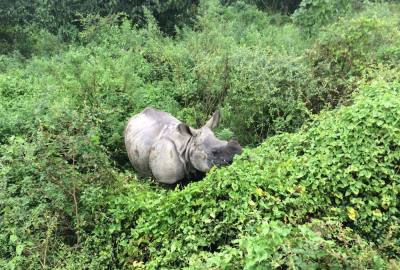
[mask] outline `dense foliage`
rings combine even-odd
[[[260,10],[269,11],[277,11],[285,13],[291,13],[295,11],[298,7],[301,2],[301,0],[245,0],[243,2],[257,6]],[[220,0],[221,4],[228,5],[230,5],[235,4],[239,2],[240,4],[240,1],[236,0]]]
[[[205,1],[2,1],[0,13],[0,54],[0,251],[0,269],[268,269],[272,268],[307,269],[396,269],[400,267],[399,195],[400,189],[400,71],[397,64],[400,60],[400,5],[363,1]],[[158,186],[147,179],[137,179],[125,153],[122,134],[127,118],[148,106],[152,106],[171,113],[192,126],[198,127],[218,108],[222,113],[222,124],[215,134],[225,139],[235,136],[246,149],[231,166],[212,170],[202,181],[170,189]]]
[[[22,0],[14,1],[6,0],[1,2],[0,16],[2,25],[21,25],[25,26],[34,23],[49,30],[54,33],[60,35],[64,38],[72,38],[81,25],[79,18],[89,14],[97,14],[104,16],[123,12],[133,21],[139,24],[144,24],[144,14],[146,9],[156,17],[162,29],[173,34],[175,26],[181,26],[185,23],[189,23],[194,17],[196,13],[196,8],[200,2],[196,1],[179,0],[167,1],[150,0],[128,1],[95,0],[85,1],[64,0],[60,1],[35,1]]]
[[[185,265],[192,256],[201,251],[213,252],[223,247],[229,247],[239,235],[251,235],[259,231],[259,225],[272,220],[300,225],[316,218],[332,218],[345,224],[355,232],[376,244],[390,256],[396,256],[399,249],[398,198],[400,180],[398,172],[400,155],[399,148],[400,128],[399,115],[400,101],[399,97],[400,85],[377,82],[362,89],[364,93],[356,98],[354,105],[319,116],[312,125],[298,133],[275,136],[256,149],[248,151],[230,167],[213,171],[202,182],[194,183],[182,190],[171,192],[162,197],[153,196],[138,211],[137,196],[143,199],[135,190],[127,195],[133,205],[118,197],[117,201],[125,202],[118,212],[122,213],[126,208],[135,209],[134,213],[140,213],[134,225],[118,218],[113,226],[120,229],[119,250],[117,257],[127,258],[140,262],[146,261],[149,267],[163,266],[169,268]],[[335,263],[339,266],[350,266],[347,260],[331,262],[322,255],[320,263],[328,265]],[[229,250],[233,261],[240,259],[234,252],[250,252],[242,246],[240,250]],[[304,253],[312,256],[312,243],[307,251],[308,243],[299,247],[305,249]],[[275,244],[267,242],[256,248],[262,249]],[[371,247],[362,243],[354,250]],[[246,261],[231,263],[248,265]],[[345,256],[359,256],[356,252]],[[267,256],[260,251],[256,256]],[[256,257],[254,262],[263,263]],[[128,223],[130,231],[124,230]],[[104,239],[104,235],[99,235],[98,239]],[[117,211],[114,205],[110,211]],[[365,260],[367,264],[376,262]],[[271,262],[265,257],[265,263]]]

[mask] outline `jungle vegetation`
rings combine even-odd
[[[67,0],[51,1],[5,0],[0,2],[0,269],[400,269],[400,5],[394,1],[332,0],[196,0],[140,0],[133,1],[95,0],[85,1]],[[216,133],[220,139],[237,138],[246,149],[230,166],[212,169],[203,180],[167,189],[147,179],[138,179],[126,155],[122,135],[127,119],[148,106],[167,111],[191,126],[198,127],[218,108],[222,114],[222,122]]]

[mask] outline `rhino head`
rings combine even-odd
[[[195,170],[206,173],[214,166],[220,167],[219,166],[231,164],[235,155],[242,153],[242,148],[237,141],[234,140],[226,141],[218,139],[214,134],[212,130],[218,125],[220,118],[220,114],[217,110],[202,128],[198,129],[194,129],[183,123],[178,125],[178,129],[181,134],[186,136],[189,135],[190,139],[187,146],[186,152],[187,154],[186,159]]]

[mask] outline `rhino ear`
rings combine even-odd
[[[186,135],[193,136],[192,129],[187,125],[183,123],[180,123],[177,127],[179,133],[183,135]]]
[[[204,127],[208,127],[208,128],[212,129],[218,126],[220,119],[220,113],[218,109],[217,111],[215,111],[213,115],[207,122],[204,126]]]

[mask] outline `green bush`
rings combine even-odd
[[[90,119],[76,112],[53,107],[51,111],[54,115],[52,119],[45,119],[39,124],[37,132],[29,137],[10,137],[6,144],[0,146],[1,153],[0,162],[0,196],[1,200],[0,207],[1,218],[0,223],[2,230],[0,238],[1,245],[0,258],[8,258],[5,268],[37,268],[49,265],[57,265],[61,249],[81,243],[84,238],[84,231],[90,227],[92,217],[80,199],[83,192],[96,194],[98,188],[112,185],[113,171],[104,149],[93,141],[93,136],[90,129]]]
[[[288,26],[282,28],[270,24],[270,18],[248,5],[243,11],[234,7],[224,8],[210,4],[205,15],[201,17],[196,25],[202,32],[186,29],[180,33],[178,42],[174,43],[168,40],[147,43],[143,54],[153,67],[152,77],[168,81],[163,85],[178,103],[182,109],[177,112],[178,117],[192,125],[199,126],[218,108],[223,109],[223,128],[233,131],[243,144],[258,144],[267,136],[286,131],[294,131],[308,118],[310,109],[314,105],[308,104],[315,95],[319,95],[317,86],[313,84],[310,69],[298,56],[306,44],[299,42],[300,34],[295,28]],[[256,127],[251,135],[248,131],[249,125]]]
[[[292,16],[293,22],[302,29],[302,30],[306,35],[310,36],[317,33],[322,26],[329,24],[341,17],[345,17],[356,7],[361,8],[363,2],[360,0],[353,0],[349,1],[345,0],[302,0],[299,7]]]
[[[274,269],[278,268],[293,269],[341,269],[345,268],[354,269],[366,268],[371,269],[380,269],[397,266],[395,262],[389,262],[378,253],[376,249],[361,238],[350,229],[342,226],[339,222],[333,221],[312,220],[312,222],[297,227],[274,221],[262,223],[253,235],[249,235],[234,241],[235,247],[225,247],[222,251],[214,253],[203,252],[191,258],[189,267],[184,269]]]
[[[25,0],[13,1],[6,0],[1,2],[0,15],[0,26],[16,26],[25,27],[31,24],[35,24],[43,28],[65,40],[74,40],[81,29],[80,18],[89,15],[97,15],[106,16],[121,13],[125,13],[130,18],[133,23],[143,26],[146,22],[145,17],[145,10],[153,14],[162,30],[169,34],[175,34],[175,27],[182,27],[186,24],[191,24],[195,18],[199,1],[193,1],[182,0],[166,1],[147,0],[135,1],[116,1],[94,0],[81,2],[77,2],[72,0],[65,0],[57,2],[51,1],[27,1]]]
[[[279,0],[266,0],[245,0],[243,2],[257,6],[260,10],[267,11],[279,11],[283,13],[291,13],[295,11],[298,7],[301,2],[301,0],[283,0],[285,1]],[[240,3],[240,1],[234,0],[220,0],[221,3],[225,5],[229,5],[236,4]]]
[[[225,98],[223,105],[224,118],[234,133],[239,136],[239,141],[245,144],[260,142],[265,138],[278,133],[296,131],[311,115],[310,102],[314,96],[319,96],[318,87],[313,81],[309,67],[303,64],[299,58],[295,58],[291,55],[272,54],[252,49],[246,50],[242,49],[233,54],[230,60],[231,65],[230,86]]]
[[[147,61],[140,49],[144,34],[132,28],[129,22],[125,22],[121,27],[111,24],[106,27],[100,24],[101,31],[89,27],[81,34],[85,47],[78,46],[72,47],[66,52],[48,59],[34,59],[23,69],[11,69],[0,75],[0,92],[3,97],[4,106],[0,109],[0,113],[5,116],[0,120],[5,122],[0,128],[0,141],[4,141],[10,135],[23,135],[36,131],[37,118],[49,112],[40,110],[40,105],[44,103],[50,95],[53,99],[49,103],[58,102],[54,96],[54,92],[60,92],[59,98],[64,97],[71,101],[78,111],[86,107],[94,118],[93,125],[96,132],[96,137],[118,164],[123,165],[127,163],[122,137],[124,125],[128,117],[148,106],[152,106],[175,113],[180,109],[168,88],[164,88],[165,80],[154,75],[156,68]],[[109,34],[107,39],[103,38],[105,34]],[[105,25],[109,20],[102,20]]]
[[[398,41],[400,34],[397,26],[398,20],[390,17],[373,16],[368,9],[365,14],[350,20],[341,20],[328,27],[321,32],[312,48],[308,51],[307,56],[308,60],[313,68],[313,75],[318,84],[323,88],[321,98],[333,106],[347,101],[349,97],[355,88],[357,81],[363,78],[370,79],[370,71],[376,69],[381,69],[383,65],[392,68],[399,59],[399,51],[400,45]],[[398,13],[393,12],[392,16]]]
[[[7,54],[12,53],[16,51],[22,55],[28,58],[32,54],[35,41],[33,34],[29,29],[19,26],[6,26],[0,25],[0,54]]]

